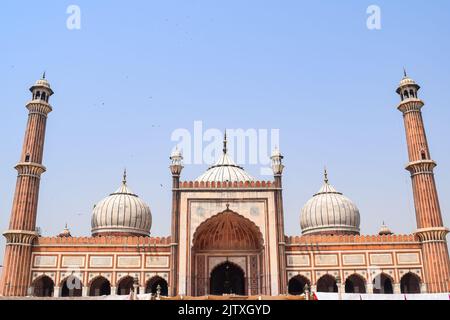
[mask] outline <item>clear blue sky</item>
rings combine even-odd
[[[192,129],[194,120],[201,120],[206,128],[280,128],[281,149],[285,156],[284,196],[287,235],[300,234],[299,215],[301,207],[321,187],[323,165],[328,166],[330,182],[356,203],[361,213],[362,233],[376,233],[383,220],[397,233],[410,233],[416,228],[409,175],[404,169],[407,157],[402,117],[396,106],[399,100],[395,90],[405,65],[411,76],[422,85],[421,97],[425,100],[424,117],[433,159],[437,161],[436,177],[445,223],[450,226],[450,59],[450,3],[446,1],[167,1],[15,1],[3,1],[0,15],[2,112],[0,131],[0,230],[7,230],[16,177],[13,167],[19,158],[27,115],[25,104],[30,96],[28,89],[45,69],[55,93],[51,101],[55,111],[49,115],[44,161],[48,169],[42,179],[37,223],[45,235],[55,235],[68,223],[74,235],[89,235],[91,210],[94,204],[119,187],[123,166],[128,167],[130,187],[150,204],[153,214],[152,235],[168,235],[170,231],[170,177],[168,157],[173,144],[169,137],[176,128]],[[366,9],[371,3],[381,7],[382,29],[374,32],[366,28]],[[72,3],[81,7],[81,30],[68,30],[66,9]],[[191,180],[206,169],[205,165],[192,165],[184,168],[183,177]],[[258,176],[258,166],[245,166],[251,174]],[[3,237],[0,242],[2,261],[4,242]]]

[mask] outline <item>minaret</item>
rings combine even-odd
[[[409,158],[406,168],[411,174],[417,224],[416,235],[421,242],[426,285],[428,292],[434,293],[439,292],[448,292],[450,273],[449,258],[446,237],[449,230],[444,227],[438,197],[433,171],[436,164],[431,158],[422,117],[421,109],[424,105],[423,101],[417,97],[420,86],[407,76],[406,71],[397,91],[401,98],[398,108],[403,114]]]
[[[279,279],[279,294],[287,294],[287,273],[285,272],[286,268],[285,243],[284,220],[283,202],[282,191],[282,175],[284,167],[282,161],[283,157],[278,148],[276,148],[273,152],[271,157],[276,189],[275,194],[276,217],[277,231],[278,255],[278,268],[280,276]]]
[[[180,192],[179,188],[180,184],[180,178],[181,172],[183,168],[182,162],[183,158],[181,152],[176,148],[172,153],[170,157],[171,163],[170,168],[172,175],[172,211],[171,234],[171,266],[170,281],[170,295],[174,296],[178,294],[178,280],[179,240],[179,236],[180,204]]]
[[[29,111],[28,119],[20,162],[14,167],[18,172],[17,181],[10,220],[9,229],[4,234],[6,241],[3,272],[0,284],[0,294],[4,296],[26,296],[30,283],[30,275],[32,243],[37,236],[36,223],[40,177],[46,170],[42,163],[47,115],[51,112],[52,108],[49,103],[49,97],[54,94],[44,74],[41,79],[36,82],[30,89],[32,93],[32,100],[25,106]]]

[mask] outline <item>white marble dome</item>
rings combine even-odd
[[[244,170],[243,167],[239,166],[232,160],[228,154],[227,147],[227,143],[226,132],[224,138],[224,143],[223,154],[216,163],[212,166],[208,168],[208,170],[198,177],[195,181],[200,182],[251,182],[256,180]]]
[[[224,153],[215,165],[211,166],[208,170],[196,179],[195,181],[202,182],[241,182],[254,181],[254,178],[247,173],[241,166],[236,165],[226,152]]]
[[[122,185],[119,189],[101,201],[94,207],[91,222],[91,231],[93,236],[110,235],[124,235],[149,236],[151,227],[152,219],[151,212],[149,206],[128,188],[125,173]]]
[[[301,212],[301,219],[300,219],[302,234],[306,235],[311,234],[360,234],[360,214],[358,209],[354,203],[328,183],[327,175],[325,173],[325,180],[324,184],[319,191],[306,203]]]

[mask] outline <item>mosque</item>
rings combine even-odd
[[[171,234],[166,237],[150,237],[152,218],[149,206],[128,186],[126,172],[118,189],[96,204],[92,213],[92,235],[88,237],[74,237],[67,228],[55,237],[43,237],[36,229],[36,222],[40,177],[46,170],[42,163],[47,117],[53,109],[49,101],[54,92],[44,76],[31,87],[31,100],[26,104],[29,114],[20,161],[15,168],[18,174],[9,227],[4,233],[6,244],[0,287],[0,296],[68,297],[110,295],[128,295],[132,289],[144,293],[160,291],[162,295],[172,296],[181,295],[196,296],[229,294],[244,295],[300,295],[307,288],[316,292],[380,293],[434,293],[449,292],[449,259],[446,237],[449,230],[444,227],[433,172],[436,164],[431,158],[421,112],[424,102],[418,97],[419,85],[405,74],[397,90],[401,100],[397,108],[403,114],[409,161],[406,168],[411,174],[417,229],[406,235],[394,234],[384,225],[376,235],[360,235],[360,213],[355,203],[331,185],[326,172],[322,186],[302,208],[300,221],[301,235],[288,237],[284,231],[283,188],[283,155],[276,149],[272,155],[273,180],[264,181],[257,180],[233,161],[228,152],[225,133],[222,156],[195,181],[182,181],[183,155],[177,149],[170,155],[170,173],[172,177]]]

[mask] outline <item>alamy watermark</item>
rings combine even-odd
[[[217,161],[224,151],[224,131],[226,131],[226,152],[238,165],[260,165],[260,175],[266,176],[273,175],[270,158],[274,149],[279,147],[280,133],[280,129],[254,128],[245,129],[239,128],[222,130],[215,128],[204,129],[202,121],[194,121],[193,127],[192,131],[185,128],[179,128],[173,131],[171,135],[171,141],[176,142],[173,150],[177,149],[183,152],[183,162],[186,164],[205,164],[212,165]]]
[[[369,15],[366,22],[366,25],[369,30],[381,30],[381,9],[379,6],[375,5],[371,5],[367,8],[366,13]]]
[[[67,17],[66,24],[67,29],[72,30],[80,30],[81,28],[81,10],[79,6],[77,5],[72,5],[74,4],[67,6],[66,12],[69,16]]]

